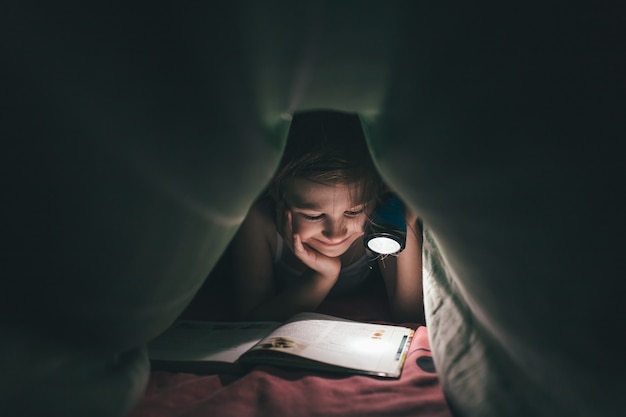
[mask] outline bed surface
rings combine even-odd
[[[244,376],[220,375],[199,375],[186,373],[152,372],[146,393],[129,417],[218,416],[353,416],[450,416],[432,362],[426,327],[420,326],[416,331],[401,377],[396,380],[354,375],[348,376],[318,372],[306,372],[260,365]]]
[[[368,416],[451,416],[442,391],[431,355],[427,328],[417,323],[401,323],[416,330],[400,379],[387,379],[357,375],[346,375],[281,368],[269,366],[258,366],[245,375],[228,375],[179,373],[159,371],[151,372],[147,388],[142,398],[129,417],[218,416],[357,416],[361,417]],[[380,289],[374,285],[363,292],[352,296],[328,300],[319,307],[319,312],[357,320],[393,324],[389,319],[389,314]],[[201,291],[182,317],[197,319],[227,319],[232,316],[227,305],[228,296],[212,288]]]

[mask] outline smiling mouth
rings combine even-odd
[[[336,247],[341,245],[348,241],[349,237],[346,238],[341,241],[331,243],[320,240],[317,241],[327,247]]]

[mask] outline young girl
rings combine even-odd
[[[364,227],[385,188],[371,159],[357,114],[329,111],[312,111],[296,114],[293,118],[285,151],[278,169],[267,191],[252,207],[233,240],[232,252],[237,307],[241,318],[253,320],[283,320],[298,312],[315,310],[325,298],[355,291],[363,284],[371,270],[371,262],[378,262],[394,321],[402,322],[424,322],[422,287],[421,243],[417,216],[406,207],[407,232],[405,249],[398,255],[376,260],[376,256],[367,250],[363,243]]]

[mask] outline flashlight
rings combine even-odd
[[[386,194],[377,208],[372,219],[366,226],[364,237],[364,244],[372,251],[381,255],[396,255],[402,251],[405,247],[406,239],[406,231],[405,212],[403,203],[393,194]]]

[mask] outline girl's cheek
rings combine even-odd
[[[294,219],[292,222],[292,229],[294,233],[300,233],[301,229],[301,223],[299,219]]]
[[[307,231],[310,227],[311,226],[307,224],[306,220],[297,218],[293,220],[293,231],[294,233],[303,234],[307,232]]]
[[[366,222],[366,217],[361,217],[363,218],[358,218],[353,220],[352,222],[352,226],[353,230],[360,231],[364,231]]]

